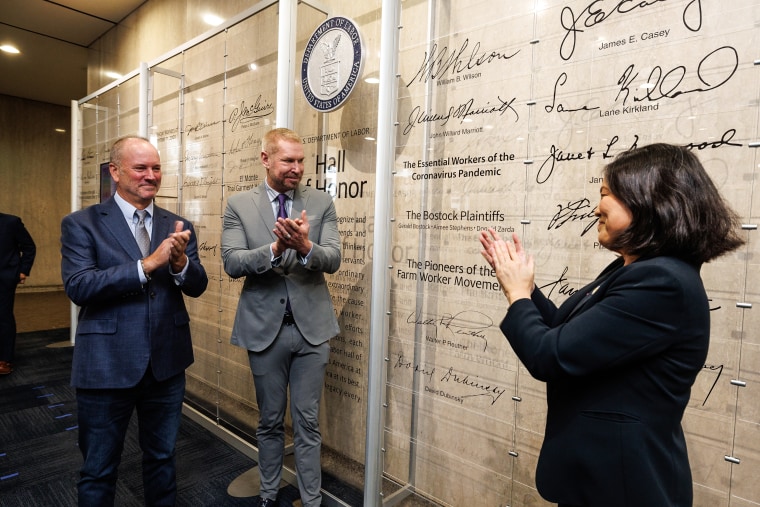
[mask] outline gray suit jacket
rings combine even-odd
[[[233,278],[245,277],[232,332],[231,343],[256,352],[266,349],[274,340],[280,328],[288,296],[297,326],[307,341],[314,345],[321,344],[339,333],[339,327],[325,279],[324,274],[338,271],[341,259],[341,244],[337,226],[337,215],[331,198],[327,193],[301,185],[295,190],[290,217],[298,217],[305,208],[310,226],[309,238],[314,246],[308,261],[304,266],[291,249],[286,252],[280,265],[276,267],[272,266],[270,246],[277,239],[273,232],[275,217],[264,184],[253,189],[230,197],[224,215],[221,247],[224,270]]]

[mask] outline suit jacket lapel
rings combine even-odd
[[[269,231],[270,236],[272,240],[276,240],[276,237],[273,232],[275,221],[275,217],[272,205],[264,183],[259,186],[251,190],[251,200],[254,207],[265,228]]]
[[[112,197],[107,201],[100,205],[100,213],[106,230],[113,236],[114,240],[113,244],[117,244],[121,246],[130,257],[136,260],[140,259],[142,256],[133,234],[126,222],[123,214]]]
[[[174,222],[171,221],[167,211],[159,207],[154,204],[154,215],[152,220],[151,245],[150,249],[151,253],[157,249],[158,245],[174,231]]]
[[[306,209],[306,204],[308,200],[309,193],[308,188],[300,185],[299,186],[294,193],[293,201],[290,216],[292,218],[299,218],[301,214],[302,210]]]
[[[596,279],[568,299],[560,308],[556,317],[557,322],[566,322],[592,302],[596,300],[595,296],[600,288],[609,278],[609,277],[623,265],[623,258],[619,257],[605,268]]]

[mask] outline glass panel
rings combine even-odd
[[[80,193],[77,204],[82,208],[100,202],[109,198],[113,190],[108,169],[110,146],[121,136],[137,133],[139,122],[139,77],[134,77],[79,105],[81,121]]]
[[[748,0],[721,9],[695,4],[638,4],[632,9],[555,1],[497,3],[480,1],[401,1],[397,158],[395,168],[393,251],[386,428],[385,476],[419,495],[445,505],[464,505],[486,495],[483,505],[548,505],[535,490],[535,470],[546,414],[544,387],[520,365],[498,327],[508,306],[479,250],[476,232],[489,225],[505,236],[516,230],[536,262],[536,284],[558,305],[594,278],[615,256],[598,245],[594,215],[604,162],[626,148],[658,141],[689,145],[700,157],[719,189],[746,223],[757,225],[757,150],[746,149],[758,136],[758,71],[754,63],[759,13]],[[736,302],[756,299],[756,231],[751,231],[747,248],[713,261],[701,270],[711,306],[712,341],[708,359],[694,386],[684,420],[695,486],[695,505],[727,505],[729,499],[759,499],[753,485],[738,489],[734,481],[748,473],[757,457],[757,445],[748,437],[758,422],[750,388],[739,388],[729,380],[757,378],[757,341],[748,324],[757,318]],[[723,457],[734,454],[747,458],[741,465],[730,465]],[[477,495],[461,484],[477,484]]]
[[[371,265],[374,202],[378,85],[365,79],[377,75],[379,64],[380,24],[381,14],[379,1],[357,2],[330,2],[331,15],[348,18],[357,28],[366,53],[362,69],[351,93],[342,106],[328,113],[320,113],[310,105],[301,86],[301,64],[313,33],[326,19],[326,14],[304,3],[298,4],[296,52],[296,86],[294,92],[294,128],[304,139],[306,159],[303,184],[332,194],[337,213],[342,249],[342,262],[338,272],[326,276],[341,332],[330,341],[331,353],[326,372],[320,416],[320,427],[323,439],[323,485],[329,492],[331,478],[336,477],[356,489],[350,498],[339,490],[335,493],[350,504],[361,502],[366,431],[370,305],[372,293]],[[326,36],[331,42],[339,44],[335,58],[342,73],[351,68],[351,39],[344,37],[339,40]],[[321,47],[311,47],[311,61],[323,64],[328,58]]]

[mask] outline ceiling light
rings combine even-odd
[[[19,54],[20,52],[17,48],[12,45],[7,44],[5,45],[0,46],[0,50],[4,51],[5,52],[15,54]]]
[[[203,17],[203,21],[208,24],[212,26],[217,26],[223,23],[224,19],[216,15],[212,14],[205,14]]]

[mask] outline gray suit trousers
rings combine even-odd
[[[253,377],[260,417],[256,433],[259,447],[259,464],[261,484],[261,497],[275,499],[281,481],[284,444],[284,429],[283,422],[287,406],[288,386],[290,386],[290,405],[293,424],[296,471],[303,507],[319,506],[321,502],[321,466],[320,462],[321,444],[321,434],[319,428],[319,407],[326,366],[329,359],[329,341],[315,346],[306,341],[295,324],[283,324],[274,342],[266,349],[260,352],[249,351],[248,355]]]

